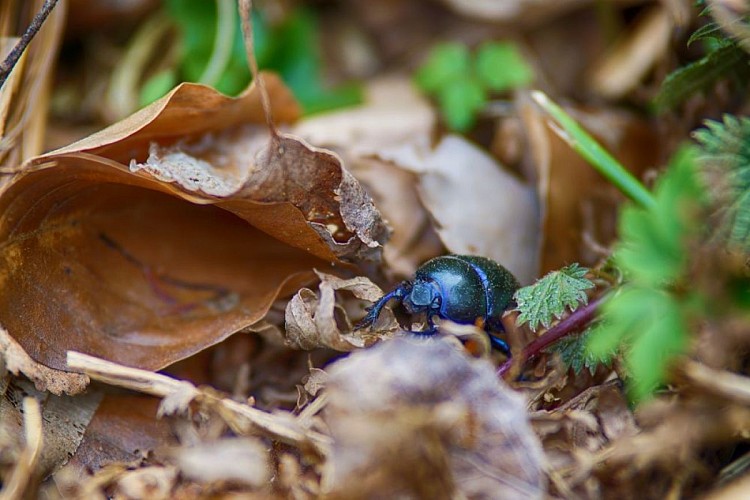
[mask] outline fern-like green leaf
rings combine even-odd
[[[603,364],[608,365],[610,360],[595,356],[586,349],[591,329],[588,329],[579,334],[566,337],[558,341],[547,349],[546,352],[559,354],[566,368],[572,368],[577,376],[585,367],[593,375],[596,371],[599,365]]]
[[[746,81],[749,75],[747,54],[734,42],[727,42],[721,44],[717,49],[710,52],[699,60],[677,69],[666,77],[654,102],[657,109],[662,111],[672,109],[692,95],[710,89],[720,78],[731,77]]]
[[[747,252],[750,248],[750,119],[726,115],[723,122],[708,121],[705,128],[695,132],[694,136],[701,145],[699,157],[701,171],[705,175],[717,222],[714,226],[714,236],[726,241],[729,246]]]
[[[575,263],[560,270],[549,273],[532,285],[519,289],[514,296],[520,313],[517,324],[523,324],[527,322],[532,329],[537,330],[539,323],[548,328],[553,320],[561,318],[567,307],[573,312],[581,303],[585,304],[587,300],[586,290],[594,287],[593,283],[584,277],[589,270]]]

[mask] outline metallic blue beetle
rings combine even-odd
[[[515,277],[504,267],[492,260],[484,257],[464,255],[448,255],[431,259],[422,265],[417,271],[413,280],[402,282],[397,288],[385,295],[369,309],[368,313],[359,324],[360,328],[372,325],[377,319],[386,303],[393,299],[397,299],[409,314],[426,313],[427,328],[423,331],[413,333],[424,335],[436,333],[434,316],[463,324],[476,324],[477,320],[481,320],[493,346],[507,354],[509,351],[507,343],[492,333],[504,331],[500,320],[504,312],[513,303],[513,296],[519,285]]]

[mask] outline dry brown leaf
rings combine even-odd
[[[32,160],[27,166],[28,172],[12,184],[0,201],[0,280],[7,291],[0,300],[0,321],[33,359],[53,368],[65,370],[65,351],[78,350],[140,368],[159,369],[193,354],[262,319],[276,297],[286,295],[314,279],[311,268],[327,269],[330,262],[342,259],[378,258],[387,231],[368,196],[334,154],[312,147],[288,135],[273,136],[269,142],[266,131],[246,125],[264,120],[256,87],[234,100],[202,86],[185,83],[157,102],[126,119],[75,144]],[[276,77],[264,75],[277,119],[295,119],[298,110],[290,94]]]
[[[529,175],[536,178],[542,220],[541,267],[542,274],[575,262],[593,266],[607,251],[616,234],[617,209],[625,198],[617,189],[556,134],[541,111],[525,95],[518,100],[518,109],[524,125],[533,166],[536,170]],[[587,112],[577,109],[570,111],[609,151],[639,178],[646,169],[659,165],[660,151],[658,137],[647,123],[627,113],[608,110]]]
[[[397,327],[394,316],[384,312],[372,334],[366,330],[352,331],[351,323],[344,308],[336,302],[336,291],[349,291],[355,298],[373,303],[383,296],[382,290],[365,277],[360,277],[344,280],[332,275],[317,272],[320,279],[319,295],[307,288],[301,289],[289,302],[286,309],[286,330],[287,342],[293,347],[301,349],[310,349],[325,347],[345,352],[364,347],[379,338],[387,338]]]
[[[418,342],[402,339],[396,339],[366,350],[356,352],[329,367],[328,402],[323,414],[334,441],[332,452],[323,469],[323,489],[334,498],[353,498],[405,496],[419,498],[542,498],[545,492],[541,447],[529,425],[524,403],[521,398],[498,380],[491,365],[485,361],[472,360],[453,346],[443,341]]]
[[[437,120],[432,106],[414,87],[406,77],[391,76],[369,82],[366,88],[365,102],[360,106],[314,116],[300,121],[291,131],[313,143],[332,148],[342,154],[355,177],[366,186],[394,233],[384,248],[384,258],[388,272],[401,277],[411,276],[421,263],[444,252],[426,211],[418,198],[416,189],[418,178],[412,173],[378,158],[387,151],[411,150],[414,146],[428,144]]]
[[[140,463],[155,448],[175,443],[168,422],[156,418],[159,400],[152,397],[129,394],[109,394],[104,397],[86,429],[79,448],[71,459],[72,469],[96,471],[110,463]]]

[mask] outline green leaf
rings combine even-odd
[[[688,257],[685,247],[686,242],[698,229],[696,215],[705,196],[696,176],[696,149],[687,147],[680,150],[674,156],[667,170],[657,183],[654,194],[655,207],[647,208],[629,206],[622,210],[619,225],[621,241],[615,252],[615,259],[626,275],[631,281],[655,287],[671,283],[677,280],[683,271]]]
[[[714,225],[714,236],[726,242],[729,246],[745,252],[750,251],[750,119],[725,115],[723,122],[707,121],[705,128],[695,132],[694,136],[701,146],[698,158],[702,172],[709,181],[707,185],[718,223]]]
[[[439,44],[432,49],[425,62],[418,71],[415,78],[417,85],[425,92],[429,94],[435,94],[455,81],[468,77],[471,69],[471,56],[469,50],[464,44],[451,42]]]
[[[500,92],[529,85],[534,80],[534,72],[523,58],[516,46],[511,43],[486,42],[478,50],[476,56],[476,73],[481,82],[489,89],[496,92]]]
[[[687,46],[688,46],[697,41],[709,39],[718,40],[727,39],[720,27],[716,22],[711,21],[697,29],[690,37],[687,42]]]
[[[566,368],[572,368],[577,376],[585,367],[593,375],[600,364],[608,365],[611,361],[608,359],[603,360],[599,357],[592,355],[586,348],[592,329],[588,329],[579,334],[566,337],[560,340],[548,348],[546,352],[559,354]]]
[[[521,313],[518,318],[518,325],[528,322],[530,327],[535,331],[540,323],[546,328],[550,326],[553,320],[561,318],[568,307],[572,312],[582,303],[587,304],[587,295],[584,291],[594,287],[593,283],[584,277],[589,270],[575,263],[560,270],[551,272],[532,285],[520,289],[516,292],[515,297],[517,308]]]
[[[709,53],[699,60],[678,69],[669,74],[665,79],[654,102],[657,111],[665,111],[675,107],[694,94],[710,89],[719,79],[730,76],[743,82],[747,81],[750,74],[747,55],[736,43],[728,42]]]
[[[467,131],[475,122],[477,112],[485,106],[486,102],[486,97],[484,91],[481,86],[476,80],[468,78],[461,78],[453,81],[451,84],[440,89],[438,93],[438,100],[441,111],[449,128],[456,131]]]

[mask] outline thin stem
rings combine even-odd
[[[232,48],[235,32],[235,4],[234,0],[217,0],[217,19],[213,50],[206,67],[198,80],[201,83],[212,86],[216,85],[231,58]]]
[[[578,309],[526,346],[519,355],[509,359],[499,368],[497,372],[499,376],[504,377],[514,365],[519,364],[521,365],[527,361],[539,355],[542,351],[555,342],[571,334],[579,332],[593,320],[597,311],[605,299],[601,297]]]
[[[18,42],[0,65],[0,88],[2,88],[10,73],[17,63],[28,45],[36,35],[49,15],[56,5],[59,0],[46,0],[41,9],[35,16],[26,30]]]
[[[537,104],[552,117],[560,128],[554,129],[567,143],[622,192],[631,199],[642,206],[648,208],[653,208],[656,203],[650,191],[623,166],[568,114],[541,91],[534,91],[531,96]]]
[[[252,0],[239,0],[239,6],[244,42],[248,61],[254,81],[258,86],[261,102],[268,127],[272,137],[278,137],[278,132],[273,121],[269,95],[262,76],[260,75],[257,60],[255,56],[253,30],[251,15],[252,9]]]

